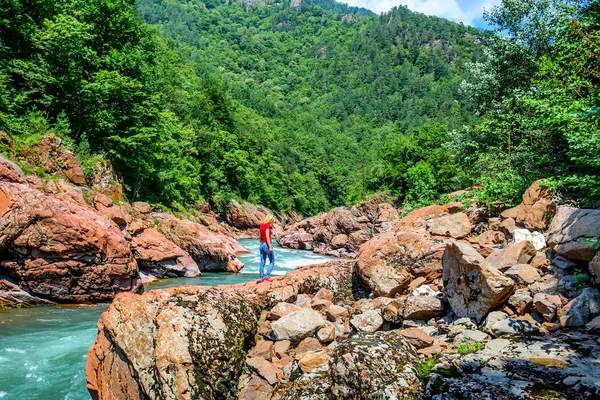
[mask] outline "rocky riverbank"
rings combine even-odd
[[[199,276],[202,271],[215,271],[238,272],[243,266],[235,255],[246,251],[238,242],[236,236],[218,222],[206,204],[203,208],[204,212],[194,212],[180,218],[168,213],[154,211],[149,204],[140,202],[129,203],[123,199],[122,188],[117,175],[107,163],[97,163],[87,178],[78,159],[55,136],[45,136],[14,159],[34,173],[26,175],[16,163],[0,156],[0,309],[49,302],[72,303],[89,303],[112,300],[117,293],[141,291],[143,282],[158,278],[185,276],[190,277]],[[0,138],[8,149],[15,145],[5,133]]]
[[[134,398],[342,399],[467,398],[591,399],[600,397],[600,302],[597,243],[600,238],[600,211],[558,206],[552,202],[549,191],[535,184],[524,194],[522,206],[493,218],[456,203],[419,209],[396,222],[391,230],[374,236],[360,247],[356,260],[338,261],[302,268],[270,283],[254,283],[210,289],[190,287],[138,295],[120,294],[99,322],[100,333],[88,357],[88,386],[94,398],[113,399],[127,394]]]

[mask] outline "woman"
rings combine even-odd
[[[263,221],[259,228],[260,234],[260,267],[259,271],[260,277],[258,283],[265,281],[270,283],[272,280],[270,275],[274,267],[275,259],[272,242],[273,232],[271,224],[274,223],[275,219],[273,215],[268,215]],[[270,261],[265,274],[264,268],[267,257]]]

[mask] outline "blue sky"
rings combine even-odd
[[[350,5],[362,7],[372,10],[377,13],[386,12],[395,6],[406,5],[409,9],[429,15],[433,15],[446,18],[458,22],[462,22],[468,25],[480,27],[486,27],[485,21],[482,18],[484,8],[489,9],[495,5],[499,4],[502,0],[483,0],[479,1],[475,0],[340,0]]]

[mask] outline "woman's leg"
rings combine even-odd
[[[267,268],[266,276],[269,277],[270,277],[271,273],[274,268],[275,262],[275,255],[274,251],[270,253],[268,253],[268,248],[267,250],[268,256],[270,264],[269,265]]]
[[[264,276],[264,269],[266,260],[268,253],[268,247],[265,243],[261,243],[260,246],[260,260],[259,275],[261,280]]]

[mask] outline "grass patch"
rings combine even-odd
[[[458,353],[462,355],[471,354],[471,353],[475,353],[485,348],[485,344],[478,342],[468,342],[466,343],[461,343],[457,348]]]
[[[419,377],[423,379],[429,379],[431,372],[432,368],[438,363],[442,353],[437,353],[432,357],[419,360],[417,364],[415,365],[415,369]]]

